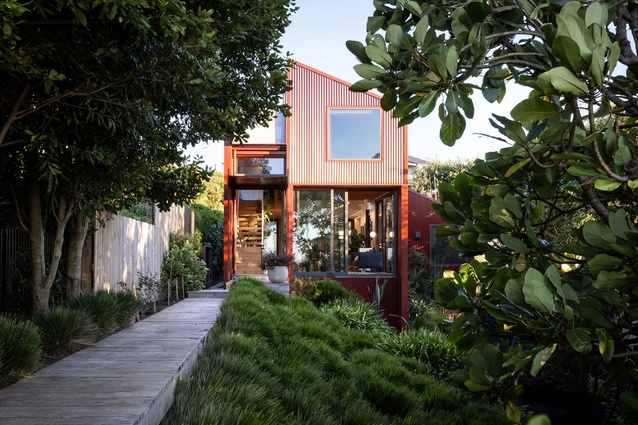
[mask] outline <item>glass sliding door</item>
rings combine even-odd
[[[312,189],[295,191],[295,207],[293,237],[293,249],[297,262],[294,270],[298,273],[392,273],[396,270],[395,261],[395,192],[374,190]]]

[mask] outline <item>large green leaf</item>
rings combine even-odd
[[[416,43],[420,45],[423,45],[426,38],[427,33],[429,24],[428,16],[426,15],[421,18],[415,27],[413,36]]]
[[[631,232],[635,231],[635,226],[628,221],[628,217],[624,209],[620,209],[614,212],[610,212],[609,217],[609,226],[612,232],[617,236],[622,239],[626,239],[627,232]]]
[[[385,69],[376,65],[370,64],[356,64],[353,68],[358,75],[363,78],[370,79],[378,78],[384,76],[386,73]]]
[[[552,314],[554,303],[554,296],[544,276],[537,270],[532,268],[531,268],[526,271],[523,287],[523,293],[525,297],[525,302],[539,311],[543,313]]]
[[[459,113],[454,114],[448,114],[443,118],[439,136],[440,136],[442,142],[448,146],[453,146],[457,140],[461,137],[465,129],[466,123],[465,118]]]
[[[518,104],[512,109],[511,114],[512,118],[521,122],[534,122],[547,119],[554,115],[560,111],[560,107],[553,103],[537,98],[530,98],[524,100]]]
[[[555,350],[558,344],[554,344],[551,346],[543,349],[537,353],[533,360],[531,369],[530,374],[535,377],[541,369],[549,359]]]
[[[361,62],[365,63],[369,63],[370,61],[365,52],[365,46],[361,42],[353,40],[347,40],[346,45],[347,49],[357,57]]]
[[[613,340],[606,329],[597,328],[596,332],[598,339],[598,343],[599,351],[605,363],[609,363],[613,357],[615,350],[615,344]]]
[[[500,237],[501,241],[509,248],[517,252],[526,253],[528,252],[528,247],[523,241],[508,234],[501,234]]]
[[[622,182],[621,182],[614,180],[603,178],[598,178],[594,183],[594,187],[599,190],[604,191],[608,191],[608,192],[616,190],[616,189],[622,185]]]
[[[368,58],[382,67],[387,68],[391,66],[392,62],[392,57],[382,48],[372,44],[365,46],[365,51]]]
[[[585,223],[583,227],[583,236],[588,243],[593,246],[605,249],[609,249],[611,244],[617,242],[617,238],[606,224],[599,221],[591,220]]]
[[[624,263],[623,259],[613,256],[606,254],[598,254],[587,262],[587,263],[591,271],[595,273],[600,272],[606,270],[614,269]]]
[[[400,25],[392,24],[388,26],[385,35],[385,40],[392,44],[397,45],[402,44],[403,39],[405,35]]]
[[[525,424],[528,425],[550,425],[552,424],[551,420],[547,415],[543,414],[537,414],[539,415],[534,415],[530,417],[529,418]]]
[[[638,392],[628,391],[624,392],[620,394],[620,399],[625,406],[631,409],[635,412],[638,412]]]
[[[567,330],[566,337],[570,345],[574,350],[582,353],[586,353],[592,350],[591,341],[588,329],[581,327],[576,328]]]
[[[617,271],[601,271],[597,276],[595,282],[594,280],[593,286],[598,289],[615,289],[624,287],[632,281],[626,273]]]
[[[568,65],[571,71],[578,73],[582,71],[584,66],[584,63],[580,54],[578,44],[568,37],[564,36],[555,37],[552,47],[554,54],[559,58],[567,65]]]
[[[431,91],[423,98],[419,104],[418,113],[420,117],[424,117],[430,114],[434,109],[436,105],[436,102],[440,95],[440,92],[436,91]]]
[[[505,206],[503,199],[499,196],[495,196],[492,200],[488,211],[489,213],[489,219],[498,225],[508,228],[511,228],[515,226],[515,222],[510,212]]]
[[[523,282],[516,279],[511,279],[506,283],[505,290],[505,295],[509,301],[513,304],[517,306],[524,306],[525,302],[523,291]]]
[[[596,85],[599,86],[603,85],[604,79],[604,74],[605,56],[607,49],[604,45],[598,44],[594,49],[592,53],[592,57],[590,66],[589,70],[592,77]]]
[[[356,82],[350,87],[350,91],[357,92],[364,92],[381,86],[382,82],[378,80],[373,80],[365,79]]]
[[[538,76],[538,83],[541,88],[546,94],[559,93],[578,95],[585,95],[588,91],[588,87],[583,81],[578,78],[566,67],[556,67]]]
[[[449,49],[446,58],[446,66],[448,73],[452,76],[456,76],[457,72],[458,64],[458,56],[456,47],[453,44]]]

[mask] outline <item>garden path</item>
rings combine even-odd
[[[205,337],[217,318],[223,298],[187,298],[103,340],[92,346],[67,357],[0,391],[0,424],[7,425],[75,425],[158,424],[172,403],[174,386],[177,378],[189,375]]]

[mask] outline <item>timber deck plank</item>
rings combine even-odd
[[[95,345],[67,357],[0,391],[0,425],[80,425],[159,424],[172,402],[175,382],[178,377],[188,376],[206,336],[218,316],[222,298],[188,298],[99,342]]]

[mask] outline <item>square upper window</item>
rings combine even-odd
[[[336,108],[329,109],[329,159],[381,159],[381,129],[380,110],[376,109],[358,108],[354,109]]]

